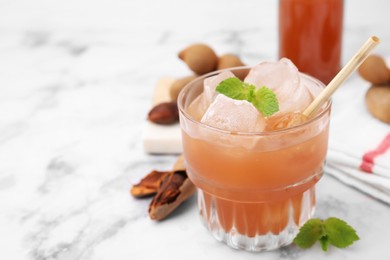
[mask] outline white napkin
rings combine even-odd
[[[333,98],[333,104],[331,121],[330,125],[329,146],[325,168],[325,172],[330,174],[337,178],[341,181],[362,191],[369,195],[389,204],[390,204],[390,125],[382,122],[376,119],[367,111],[365,103],[365,94],[370,84],[355,76],[337,91]]]

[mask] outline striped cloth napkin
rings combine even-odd
[[[373,197],[389,204],[390,204],[390,124],[386,124],[372,117],[366,108],[364,97],[369,85],[356,76],[339,89],[335,94],[333,98],[332,116],[330,125],[329,144],[325,172],[335,177],[348,185],[352,186]]]

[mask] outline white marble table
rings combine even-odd
[[[194,198],[186,203],[170,218],[160,223],[152,222],[147,215],[148,200],[136,200],[128,194],[130,185],[152,169],[169,169],[175,156],[153,156],[145,154],[142,147],[141,136],[154,85],[161,76],[185,76],[190,72],[176,57],[177,52],[190,43],[204,42],[213,46],[219,54],[231,52],[241,55],[246,64],[277,58],[277,1],[240,0],[164,0],[59,1],[45,0],[2,0],[0,6],[0,259],[60,259],[305,259],[390,259],[390,207],[325,175],[318,185],[317,217],[337,216],[346,220],[358,230],[361,240],[346,250],[332,249],[323,254],[318,245],[308,250],[300,250],[293,246],[270,252],[255,254],[233,250],[213,239],[199,222]],[[390,56],[390,2],[386,0],[358,1],[345,1],[344,62],[370,34],[377,34],[384,42],[375,52]]]

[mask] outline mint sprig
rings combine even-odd
[[[245,100],[251,103],[266,117],[271,115],[279,111],[279,104],[276,96],[274,92],[270,89],[264,86],[256,90],[255,86],[241,81],[240,79],[234,77],[223,80],[217,87],[216,91],[224,95],[233,99],[240,100]]]
[[[314,245],[319,240],[323,251],[327,251],[329,244],[339,248],[345,248],[349,246],[359,239],[359,238],[355,230],[343,220],[336,218],[332,217],[325,220],[318,219],[312,219],[308,221],[301,227],[299,232],[295,238],[294,243],[298,246],[302,248],[308,248]]]

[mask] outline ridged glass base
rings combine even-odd
[[[244,203],[222,199],[198,189],[198,205],[202,221],[211,233],[217,240],[225,243],[229,246],[236,249],[251,251],[266,251],[276,249],[290,244],[296,235],[300,227],[313,215],[315,207],[315,189],[314,186],[305,192],[284,200],[275,202]]]

